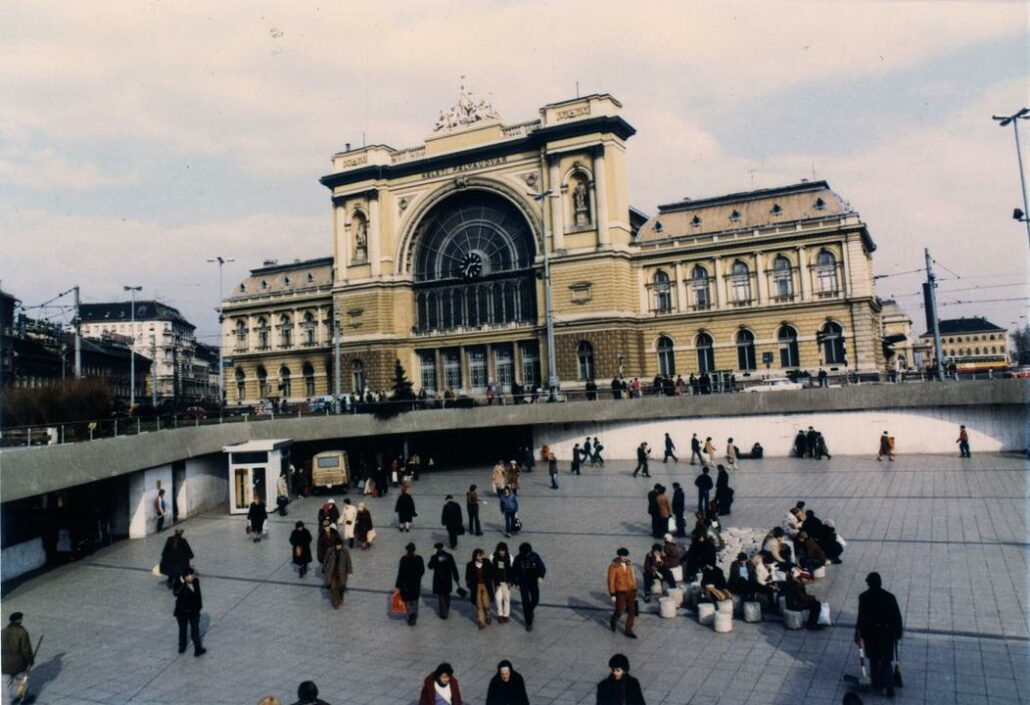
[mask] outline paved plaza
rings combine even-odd
[[[183,523],[203,585],[206,656],[177,655],[173,600],[163,581],[150,575],[167,534],[120,543],[20,585],[3,600],[3,617],[21,610],[33,639],[46,635],[32,680],[39,703],[173,703],[252,704],[268,693],[293,703],[298,682],[312,678],[329,704],[415,705],[423,677],[444,659],[452,664],[467,702],[481,705],[497,661],[509,657],[525,678],[533,705],[593,703],[596,682],[607,675],[606,661],[615,651],[627,654],[650,704],[839,704],[846,674],[857,674],[857,653],[851,639],[865,574],[876,569],[900,603],[907,627],[901,653],[905,682],[895,702],[976,705],[1030,703],[1030,635],[1027,598],[1027,463],[1015,456],[981,455],[962,461],[957,456],[900,456],[894,464],[865,458],[743,460],[731,482],[737,494],[727,526],[768,527],[780,522],[786,509],[802,498],[821,518],[832,518],[848,544],[843,563],[809,589],[831,605],[835,626],[820,632],[786,631],[779,620],[750,625],[736,620],[732,634],[717,634],[684,611],[673,621],[648,613],[637,621],[638,641],[608,630],[607,566],[619,545],[628,547],[638,568],[651,542],[645,495],[653,482],[681,481],[691,502],[695,466],[652,462],[652,480],[630,478],[631,463],[617,461],[575,477],[563,471],[560,491],[550,490],[546,471],[524,475],[520,514],[526,530],[508,543],[531,542],[548,568],[533,633],[524,630],[516,597],[512,622],[477,630],[471,604],[456,597],[449,621],[438,620],[433,598],[424,598],[417,628],[387,614],[402,545],[413,540],[427,560],[434,542],[446,539],[438,520],[445,494],[453,493],[460,503],[470,482],[489,489],[490,467],[425,475],[412,488],[419,515],[410,535],[396,531],[393,510],[396,493],[368,501],[379,536],[373,551],[354,550],[355,572],[342,609],[332,610],[316,570],[300,580],[291,564],[287,536],[298,518],[314,531],[318,497],[291,503],[289,517],[272,516],[270,539],[254,545],[244,534],[244,519],[216,510]],[[455,554],[462,566],[476,546],[490,551],[503,536],[496,499],[482,509],[485,537],[462,536]]]

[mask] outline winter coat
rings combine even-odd
[[[353,565],[350,552],[346,546],[341,543],[339,550],[334,549],[329,551],[326,556],[324,567],[324,585],[329,588],[334,581],[336,581],[345,588],[348,581],[348,576],[353,574]]]
[[[732,444],[728,444],[726,452],[726,460],[730,463],[735,463],[737,459],[737,454],[735,446]]]
[[[680,550],[674,542],[665,542],[663,549],[663,557],[666,567],[672,568],[680,566],[682,558]]]
[[[663,493],[656,495],[656,506],[657,516],[663,519],[667,519],[671,516],[672,512],[671,506],[668,497]]]
[[[339,525],[342,532],[342,537],[348,540],[354,538],[357,518],[357,507],[351,504],[344,504],[342,510],[342,521]]]
[[[463,528],[464,523],[460,506],[455,500],[448,500],[443,506],[441,514],[441,524],[450,531],[458,531]]]
[[[702,491],[707,490],[711,490],[713,486],[713,482],[710,476],[705,474],[700,474],[695,480],[695,485],[698,489]]]
[[[333,503],[331,504],[327,502],[318,510],[318,524],[320,527],[323,521],[327,520],[332,524],[337,524],[340,517],[340,509]]]
[[[403,492],[398,497],[394,507],[397,514],[399,523],[411,523],[416,515],[414,500],[409,493]]]
[[[443,550],[439,550],[429,559],[428,568],[433,571],[433,593],[439,595],[450,595],[456,585],[460,586],[459,574],[452,554]]]
[[[494,466],[492,474],[492,485],[495,492],[499,492],[506,485],[506,476],[504,466],[500,464]]]
[[[635,575],[632,563],[627,559],[617,558],[612,561],[608,568],[607,581],[608,592],[612,595],[622,592],[636,592],[636,582]]]
[[[620,680],[611,675],[597,685],[597,705],[646,705],[639,682],[636,678],[625,673]]]
[[[355,535],[358,540],[362,542],[367,541],[368,532],[374,529],[370,512],[367,508],[357,512],[355,523]]]
[[[866,656],[873,659],[892,655],[896,641],[901,639],[903,632],[902,618],[897,601],[893,594],[881,588],[872,588],[860,594],[856,633],[856,637],[862,638]]]
[[[418,701],[418,705],[435,705],[436,701],[435,685],[435,675],[431,673],[426,678]],[[451,705],[463,705],[460,692],[458,681],[454,676],[450,676],[449,682],[452,698]]]
[[[518,466],[512,466],[510,465],[507,472],[507,484],[514,490],[518,490],[520,486],[520,479],[521,471]]]
[[[3,674],[12,675],[22,673],[30,667],[34,661],[31,643],[27,630],[19,623],[12,623],[0,632],[0,660]]]
[[[475,565],[475,561],[470,561],[466,564],[465,577],[465,581],[469,594],[470,601],[475,604],[477,587],[480,581],[477,578],[477,570]],[[492,597],[495,590],[495,583],[492,563],[484,557],[482,564],[482,569],[483,575],[482,582],[486,587],[488,595]]]
[[[512,669],[509,681],[505,683],[501,678],[500,674],[495,674],[489,684],[485,705],[530,705],[523,677],[517,672]]]
[[[425,563],[420,555],[403,555],[399,562],[397,578],[395,582],[395,588],[399,590],[404,601],[411,602],[419,599],[421,591],[421,581],[425,571]]]
[[[515,583],[521,587],[527,587],[545,577],[546,573],[546,567],[540,557],[536,552],[531,551],[525,555],[519,555],[514,558],[512,564],[512,572]]]
[[[784,591],[787,608],[794,611],[808,610],[816,599],[808,594],[803,584],[796,580],[788,580],[785,586]]]
[[[505,495],[502,494],[499,499],[502,513],[506,514],[513,513],[517,513],[519,506],[517,496],[513,494]]]
[[[680,515],[685,513],[685,494],[681,487],[674,490],[672,501],[672,510],[675,515]]]
[[[297,565],[306,565],[312,561],[311,550],[312,537],[310,532],[305,528],[300,529],[295,529],[291,534],[289,539],[290,543],[293,548],[292,555],[292,562]]]
[[[175,605],[173,613],[176,616],[185,616],[198,615],[202,609],[202,597],[199,579],[194,576],[191,590],[181,577],[177,579],[173,588],[173,594],[175,597]]]
[[[253,533],[261,533],[268,515],[264,505],[256,502],[252,502],[249,507],[247,517]]]
[[[338,532],[330,528],[328,533],[324,530],[319,533],[316,548],[317,552],[316,554],[319,564],[324,564],[327,552],[334,544],[343,542]]]
[[[159,569],[162,574],[172,577],[179,577],[188,566],[194,555],[188,542],[180,536],[172,536],[167,539],[162,552]]]
[[[495,553],[490,559],[492,568],[491,572],[495,583],[510,583],[514,582],[514,578],[511,559],[511,555],[507,553],[502,557]]]

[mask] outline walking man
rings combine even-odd
[[[610,675],[598,683],[596,701],[597,705],[646,705],[639,681],[634,677],[629,675],[630,666],[628,658],[620,652],[612,656],[609,661]]]
[[[702,474],[695,479],[695,485],[698,489],[698,511],[707,511],[710,491],[713,486],[713,482],[709,474],[709,468],[706,466],[702,466]]]
[[[197,658],[207,652],[202,646],[199,625],[200,614],[202,607],[202,598],[200,585],[192,567],[187,567],[177,580],[173,592],[176,600],[173,614],[177,620],[179,629],[178,648],[178,653],[184,653],[187,647],[187,625],[189,625],[190,634],[194,647],[194,654]]]
[[[623,613],[626,613],[625,635],[633,639],[637,638],[633,630],[636,614],[636,583],[634,570],[629,558],[629,550],[623,547],[617,550],[617,555],[609,565],[607,578],[608,590],[615,608],[610,620],[610,628],[612,632],[616,632],[618,623]]]
[[[518,499],[512,492],[510,488],[505,487],[500,497],[499,503],[504,519],[504,529],[506,537],[510,537],[515,530],[515,525],[517,513],[519,508]]]
[[[324,585],[329,589],[332,606],[337,610],[343,602],[344,594],[349,576],[353,574],[353,566],[349,550],[343,544],[342,539],[338,539],[327,553],[324,568]]]
[[[544,580],[546,573],[546,568],[540,556],[532,550],[531,545],[527,542],[521,544],[512,568],[513,577],[520,590],[522,608],[527,632],[533,630],[534,611],[540,600],[539,589]]]
[[[637,477],[638,473],[642,471],[644,477],[649,477],[647,453],[647,447],[646,442],[642,442],[637,449],[637,465],[634,470],[632,476]]]
[[[434,572],[433,579],[433,593],[438,597],[439,615],[440,619],[448,619],[451,594],[456,584],[460,586],[458,571],[453,556],[444,550],[444,544],[439,542],[434,545],[436,552],[429,560],[428,567]]]
[[[658,538],[664,535],[668,530],[669,519],[672,515],[672,508],[664,486],[659,485],[656,487],[657,493],[655,500],[656,509],[655,532],[654,537]]]
[[[892,463],[894,460],[894,438],[888,435],[888,431],[884,431],[880,438],[879,449],[877,457],[877,461],[881,461],[882,457],[886,455]]]
[[[29,635],[26,629],[22,626],[23,612],[15,612],[10,615],[8,626],[0,632],[0,653],[2,653],[2,673],[8,677],[7,691],[12,702],[16,700],[25,701],[27,695],[23,692],[20,698],[15,698],[22,681],[27,681],[29,671],[34,663],[34,656]]]
[[[958,443],[960,452],[960,457],[967,458],[971,458],[968,434],[964,425],[961,425],[959,436],[956,442]]]
[[[872,572],[865,578],[869,589],[859,596],[859,605],[855,639],[856,644],[862,645],[871,667],[872,684],[874,688],[884,688],[888,698],[894,697],[892,664],[897,643],[902,637],[903,629],[902,618],[895,596],[882,588],[882,577],[876,572]]]
[[[669,433],[665,433],[664,444],[665,449],[662,463],[666,463],[670,457],[678,464],[678,459],[674,453],[676,447],[671,438]]]
[[[705,462],[701,452],[702,447],[696,433],[693,433],[691,441],[691,457],[690,464],[695,465],[694,457],[704,466]]]
[[[483,536],[479,514],[480,505],[485,503],[478,498],[477,485],[471,484],[466,496],[466,507],[468,515],[469,527],[469,535]]]
[[[571,469],[571,473],[578,475],[581,475],[581,463],[582,463],[580,446],[577,442],[573,448],[572,452]]]
[[[559,489],[558,474],[558,463],[555,452],[551,451],[548,458],[548,470],[551,482],[551,489],[555,490]]]
[[[470,599],[476,609],[476,616],[479,629],[483,629],[490,621],[490,606],[495,587],[491,561],[486,560],[484,551],[478,547],[473,553],[472,560],[466,564],[466,582],[470,595]]]
[[[448,494],[445,499],[445,503],[442,509],[441,520],[442,525],[446,528],[449,542],[449,546],[452,550],[457,547],[457,539],[458,535],[464,533],[464,522],[459,504],[454,500],[452,495]]]

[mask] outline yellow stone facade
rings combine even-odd
[[[620,117],[621,104],[610,95],[594,95],[544,106],[537,120],[506,126],[487,105],[464,94],[421,146],[400,150],[379,144],[333,155],[333,172],[320,180],[332,192],[332,258],[256,269],[224,305],[226,352],[235,365],[226,375],[229,402],[250,403],[269,396],[300,401],[333,390],[332,322],[339,323],[342,391],[390,390],[394,359],[399,359],[418,390],[479,394],[490,384],[547,385],[543,250],[550,259],[558,371],[563,389],[582,388],[588,375],[602,383],[617,373],[651,379],[657,374],[734,373],[739,384],[796,370],[874,373],[883,368],[882,333],[872,275],[873,243],[858,214],[823,181],[665,205],[651,218],[630,207],[626,175],[627,141],[636,131]],[[282,325],[292,326],[295,337],[307,314],[315,329],[303,347],[282,347]],[[261,321],[275,330],[259,340]],[[288,395],[280,387],[284,374],[290,381]]]

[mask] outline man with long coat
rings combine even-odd
[[[406,552],[399,562],[397,578],[395,582],[395,587],[400,593],[401,598],[405,604],[408,616],[408,625],[413,626],[417,623],[418,609],[418,603],[421,592],[421,581],[425,571],[424,559],[416,554],[416,545],[410,542],[406,547]]]
[[[452,550],[457,547],[457,539],[458,535],[464,533],[464,522],[460,506],[454,499],[452,495],[447,495],[445,503],[442,510],[441,519],[441,523],[446,529],[448,534],[449,546]]]
[[[349,575],[353,575],[353,566],[349,550],[340,539],[327,553],[324,570],[324,584],[329,589],[331,601],[334,609],[338,609],[342,603]]]
[[[183,528],[176,528],[173,535],[166,540],[162,553],[159,568],[160,572],[167,576],[167,588],[172,589],[175,579],[183,574],[184,570],[189,566],[194,555],[189,544],[183,537]]]
[[[324,566],[327,553],[335,544],[343,540],[337,532],[327,520],[323,522],[321,531],[318,538],[316,550],[317,550],[316,556],[319,564]]]
[[[439,605],[439,618],[447,619],[449,611],[451,594],[456,585],[460,585],[459,575],[453,555],[444,550],[444,544],[439,542],[434,545],[436,552],[429,560],[428,567],[434,572],[433,579],[433,593],[438,597]]]
[[[885,688],[887,697],[894,697],[892,661],[895,655],[896,644],[901,639],[903,632],[902,616],[895,596],[882,588],[882,578],[878,573],[872,572],[865,578],[869,589],[859,596],[859,606],[855,637],[855,641],[862,644],[871,667],[872,686],[876,688]]]

